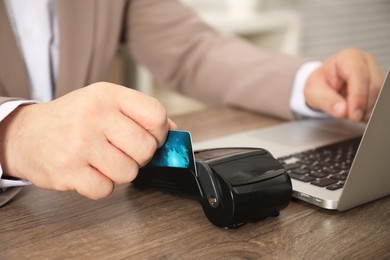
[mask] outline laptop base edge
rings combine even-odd
[[[294,189],[292,196],[293,197],[297,199],[322,208],[330,210],[337,210],[337,206],[338,202],[334,200],[329,200],[318,198],[302,192],[296,191]]]

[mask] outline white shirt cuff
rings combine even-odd
[[[27,100],[15,100],[17,101],[12,101],[6,102],[0,105],[0,122],[7,116],[12,112],[19,106],[25,104],[31,104],[36,103],[35,101]],[[0,188],[4,188],[16,186],[22,186],[29,185],[32,183],[31,182],[24,180],[18,180],[2,179],[3,171],[0,163]]]
[[[307,106],[304,95],[304,87],[308,78],[317,68],[321,66],[321,62],[314,61],[312,62],[308,62],[302,65],[299,70],[295,77],[292,89],[292,93],[290,99],[290,107],[295,114],[299,117],[314,117],[319,118],[328,117],[329,115],[325,113],[314,110]]]
[[[7,116],[12,112],[19,106],[25,104],[32,104],[37,103],[36,101],[28,100],[15,100],[13,101],[9,101],[4,103],[0,105],[0,122]]]
[[[3,173],[1,165],[0,166],[0,189],[12,187],[17,186],[24,186],[31,185],[31,182],[25,180],[19,179],[20,180],[9,179],[5,179],[1,178]]]

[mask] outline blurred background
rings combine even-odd
[[[344,48],[353,47],[358,47],[374,55],[383,70],[387,71],[390,66],[390,0],[249,0],[180,0],[185,4],[194,9],[202,18],[206,22],[224,34],[239,36],[262,48],[280,52],[314,58],[321,60]],[[150,95],[157,97],[166,107],[169,115],[175,115],[201,109],[206,105],[171,92],[156,85],[147,70],[123,58],[119,50],[118,58],[114,67],[113,74],[115,81],[128,85],[136,85],[138,89]],[[129,82],[129,78],[135,76],[138,82]]]

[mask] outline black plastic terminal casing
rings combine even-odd
[[[288,206],[291,199],[292,191],[291,181],[284,168],[267,150],[256,148],[218,148],[205,150],[195,151],[196,172],[180,168],[160,168],[146,167],[141,169],[139,174],[133,183],[136,187],[153,187],[168,192],[178,193],[198,199],[207,218],[216,226],[226,228],[236,228],[248,222],[254,222],[267,217],[278,216],[280,211]]]

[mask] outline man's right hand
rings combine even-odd
[[[327,113],[337,118],[347,118],[354,122],[363,121],[368,121],[384,80],[384,74],[372,55],[361,50],[353,48],[349,48],[338,52],[324,61],[321,66],[310,75],[305,86],[305,98],[307,103],[310,107]]]
[[[103,198],[112,192],[115,184],[131,182],[136,176],[140,167],[144,166],[152,157],[156,149],[164,143],[168,130],[176,128],[175,124],[167,118],[166,111],[158,101],[137,91],[109,83],[97,83],[72,92],[49,103],[21,106],[0,122],[0,162],[6,175],[12,176],[31,181],[34,185],[44,188],[58,190],[75,190],[88,198],[95,199]]]

